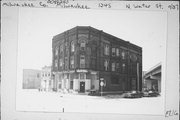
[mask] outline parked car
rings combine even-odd
[[[143,97],[143,93],[139,91],[130,91],[132,92],[125,93],[124,99],[125,98],[139,98]]]
[[[152,90],[148,91],[145,91],[143,95],[143,97],[156,97],[160,95],[158,92],[154,91],[150,91]]]
[[[154,91],[149,91],[148,93],[149,97],[156,97],[160,95],[158,92]]]

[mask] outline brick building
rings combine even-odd
[[[54,90],[60,90],[64,89],[68,90],[72,90],[80,92],[85,92],[91,89],[100,90],[100,79],[104,78],[104,82],[103,91],[121,91],[140,90],[141,92],[142,86],[142,48],[129,42],[116,37],[102,31],[103,30],[98,30],[92,27],[86,26],[78,26],[57,35],[53,37],[52,42],[52,51],[53,55],[52,62],[52,71],[54,78]]]

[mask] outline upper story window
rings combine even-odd
[[[116,49],[114,48],[112,48],[112,56],[115,56],[116,54]]]
[[[68,59],[69,58],[65,57],[65,69],[68,69]]]
[[[119,54],[119,48],[116,48],[116,55],[118,58]]]
[[[122,71],[124,74],[126,66],[124,62],[122,65]]]
[[[85,40],[81,40],[80,43],[80,48],[81,50],[85,50],[86,45],[86,41]]]
[[[74,52],[75,50],[75,45],[73,40],[71,43],[71,52]]]
[[[104,47],[104,55],[109,55],[109,48],[110,50],[109,45],[105,44]]]
[[[71,56],[70,59],[70,67],[73,68],[74,68],[74,56]]]
[[[58,67],[58,60],[56,58],[55,63],[55,67]]]
[[[63,59],[61,57],[59,60],[59,66],[62,67],[63,65]]]
[[[57,57],[58,53],[59,48],[57,46],[55,49],[55,54]]]
[[[109,67],[109,62],[110,61],[106,60],[105,59],[104,64],[105,71],[108,71]]]
[[[116,65],[116,71],[120,71],[120,63],[117,62]]]
[[[64,47],[62,43],[60,46],[60,53],[63,52],[63,47]]]
[[[125,51],[122,51],[121,56],[122,54],[122,59],[125,59]]]
[[[85,68],[85,55],[80,55],[80,68]]]
[[[115,62],[112,62],[111,68],[112,66],[112,71],[115,71]]]

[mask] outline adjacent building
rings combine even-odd
[[[39,89],[41,86],[41,71],[40,70],[30,69],[23,69],[23,89]]]
[[[141,91],[142,87],[142,48],[127,41],[121,39],[97,29],[87,26],[78,26],[57,35],[53,37],[52,42],[52,55],[53,53],[52,62],[52,70],[54,82],[54,89],[58,91],[59,90],[71,90],[79,92],[87,92],[92,89],[96,90],[100,90],[101,87],[99,82],[103,81],[103,91],[126,91],[137,90]]]
[[[44,66],[41,71],[41,90],[44,91],[51,91],[53,87],[53,82],[51,78],[52,78],[51,73],[51,66]]]

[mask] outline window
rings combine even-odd
[[[112,48],[112,56],[115,56],[116,54],[116,49],[114,48]]]
[[[63,44],[61,44],[60,47],[60,53],[63,52]]]
[[[63,65],[63,59],[61,57],[59,61],[59,66],[62,67]]]
[[[112,71],[115,71],[115,62],[112,62],[112,66],[110,67],[112,67]]]
[[[84,73],[80,73],[80,79],[86,79],[86,74]]]
[[[55,54],[57,57],[58,53],[58,49],[59,50],[57,46],[55,50]]]
[[[85,40],[81,40],[80,43],[80,48],[81,50],[85,50],[86,45],[86,41]]]
[[[122,55],[122,59],[125,59],[125,52],[123,50]]]
[[[116,48],[116,55],[118,58],[119,54],[119,48]]]
[[[68,69],[68,59],[69,58],[65,57],[65,69]]]
[[[74,56],[71,56],[70,61],[70,67],[73,68],[74,68]]]
[[[85,55],[80,55],[80,68],[85,68]]]
[[[74,40],[73,42],[72,40],[71,45],[71,52],[74,52],[75,50]]]
[[[105,55],[109,55],[109,45],[105,44],[104,47],[104,53]]]
[[[123,74],[125,71],[125,67],[126,67],[125,63],[122,64],[122,68]]]
[[[55,63],[55,67],[58,67],[58,60],[56,58]]]
[[[120,67],[118,61],[116,64],[116,71],[120,71]]]
[[[109,65],[109,61],[107,60],[105,60],[104,63],[104,67],[107,72]]]

